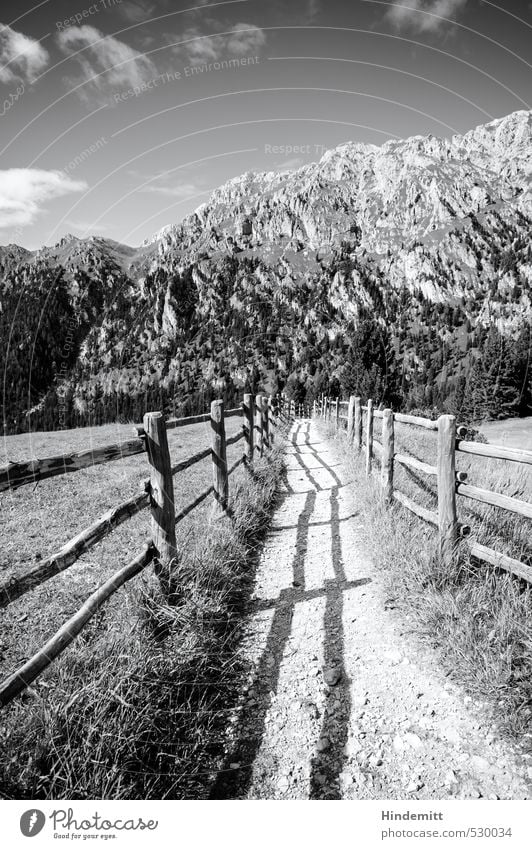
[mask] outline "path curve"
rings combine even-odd
[[[406,624],[389,608],[382,582],[367,550],[363,526],[356,507],[356,495],[339,459],[315,422],[298,419],[290,431],[283,499],[275,514],[259,561],[251,612],[246,623],[242,651],[249,668],[249,683],[235,725],[225,768],[214,788],[213,798],[283,799],[361,799],[530,798],[531,766],[497,736],[496,728],[488,726],[484,710],[445,677],[432,652],[402,630]]]

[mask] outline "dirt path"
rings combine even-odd
[[[260,559],[254,597],[254,609],[247,622],[243,651],[251,670],[249,685],[236,725],[226,771],[214,790],[214,798],[293,799],[530,798],[531,766],[497,737],[496,729],[488,725],[483,709],[445,678],[431,652],[401,630],[407,627],[387,605],[384,589],[365,546],[364,530],[356,509],[356,494],[333,451],[314,424],[298,421],[291,431],[283,502],[276,513]]]

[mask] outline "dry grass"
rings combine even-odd
[[[464,541],[452,569],[442,569],[437,557],[435,530],[396,503],[390,508],[383,506],[377,474],[368,482],[365,476],[362,459],[354,456],[342,435],[338,439],[357,485],[359,501],[376,567],[385,571],[390,595],[422,636],[438,649],[446,671],[462,683],[469,692],[490,704],[501,727],[528,749],[532,748],[530,725],[532,711],[532,587],[501,570],[471,560]],[[460,520],[471,525],[478,541],[531,564],[530,527],[527,519],[459,498]],[[479,486],[529,500],[532,492],[532,475],[516,464],[462,457],[458,465],[469,472],[469,480]],[[396,425],[396,451],[410,454],[434,465],[436,456],[436,434],[411,427]],[[435,508],[435,481],[410,473],[396,464],[395,487],[426,507]]]
[[[268,522],[283,464],[279,452],[270,461],[258,463],[253,479],[242,466],[231,477],[233,519],[212,520],[210,499],[179,526],[179,583],[184,592],[180,606],[164,606],[150,568],[116,594],[92,620],[72,646],[40,677],[33,687],[3,710],[0,725],[0,792],[6,798],[200,798],[206,794],[212,777],[223,761],[223,736],[237,701],[243,668],[237,656],[241,617],[253,579],[255,550]],[[117,530],[88,557],[3,611],[0,651],[4,676],[44,642],[106,576],[129,560],[149,534],[147,510]],[[24,538],[20,512],[26,508],[40,519],[41,511],[63,510],[63,520],[43,521],[39,549],[46,555],[110,505],[135,492],[148,470],[141,456],[40,483],[40,503],[27,488],[8,496],[13,510],[11,531],[18,534],[23,551],[35,550]],[[209,461],[176,478],[176,508],[182,508],[212,481]],[[208,446],[209,432],[201,425],[169,434],[173,461]],[[116,440],[118,428],[98,428],[100,443]],[[230,464],[243,452],[241,443],[228,450]],[[80,432],[74,432],[70,450],[84,446]],[[229,436],[240,427],[239,419],[230,419]],[[50,440],[38,454],[55,453]],[[91,509],[90,515],[83,515],[78,499]],[[110,467],[113,471],[112,489],[109,484]],[[84,480],[82,493],[79,487],[80,474]],[[127,427],[123,438],[131,438]]]
[[[149,465],[146,455],[136,455],[54,478],[0,494],[1,525],[0,532],[0,581],[4,581],[21,570],[52,554],[77,533],[108,510],[140,491],[142,481],[149,477]],[[139,552],[150,534],[150,512],[146,509],[117,529],[63,573],[55,577],[0,612],[0,675],[5,676],[44,643],[98,586]],[[131,425],[107,425],[96,428],[6,437],[3,443],[8,459],[13,460],[56,455],[131,439],[136,433]],[[212,481],[212,464],[208,458],[173,478],[176,512],[191,503]],[[176,463],[210,446],[211,434],[209,424],[200,424],[167,432],[172,463]],[[210,513],[211,499],[207,500],[178,525],[178,546],[185,547],[201,530]],[[228,447],[228,462],[231,466],[242,454],[244,442]],[[229,418],[227,422],[227,437],[235,435],[241,428],[240,418]],[[241,468],[232,475],[231,484],[243,478]]]

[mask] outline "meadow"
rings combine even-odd
[[[7,798],[199,798],[208,792],[209,776],[223,757],[223,731],[238,693],[241,672],[237,658],[239,617],[252,581],[254,553],[274,501],[282,463],[277,451],[271,462],[257,461],[253,477],[242,465],[229,477],[233,519],[213,517],[211,497],[177,525],[181,603],[171,608],[163,602],[151,567],[127,584],[98,612],[75,642],[24,694],[2,710],[0,722],[0,793]],[[3,520],[0,581],[54,552],[72,536],[109,508],[138,492],[149,473],[147,456],[137,455],[26,486],[0,496]],[[135,556],[149,537],[150,517],[148,508],[119,527],[71,567],[0,611],[0,673],[3,679],[39,648],[102,582]],[[132,425],[108,425],[97,428],[7,437],[3,441],[4,462],[52,455],[133,438]],[[174,477],[176,514],[212,483],[212,464],[208,458]],[[168,432],[172,464],[210,446],[210,425],[200,424]],[[229,467],[242,456],[244,441],[228,447]],[[241,430],[240,418],[227,420],[227,438]]]

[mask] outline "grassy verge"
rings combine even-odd
[[[355,456],[342,434],[334,437],[350,468],[357,492],[357,506],[363,518],[375,566],[384,572],[389,594],[420,635],[438,649],[445,670],[464,685],[469,694],[489,703],[502,729],[518,740],[528,750],[532,750],[531,718],[532,713],[532,587],[501,570],[471,560],[464,541],[452,569],[443,570],[437,559],[435,530],[396,503],[391,508],[383,505],[377,473],[368,481],[365,476],[363,459]],[[459,518],[472,526],[474,536],[478,541],[530,563],[531,553],[528,520],[459,499]],[[514,466],[510,469],[499,461],[489,461],[483,464],[468,463],[469,479],[479,486],[530,500],[531,486],[530,475]],[[435,446],[430,441],[433,435],[406,427],[396,433],[396,451],[413,455],[427,462],[434,462]],[[435,509],[435,491],[427,481],[396,467],[397,477],[394,485],[422,505]]]
[[[237,654],[243,613],[254,578],[254,555],[269,522],[283,465],[281,452],[275,451],[269,461],[257,462],[253,476],[243,473],[236,484],[231,504],[233,518],[205,522],[200,532],[182,540],[179,573],[182,601],[177,607],[164,606],[151,577],[139,577],[99,612],[71,648],[43,675],[39,684],[4,710],[0,722],[0,793],[6,798],[203,798],[224,759],[224,734],[237,703],[240,685],[245,672]]]

